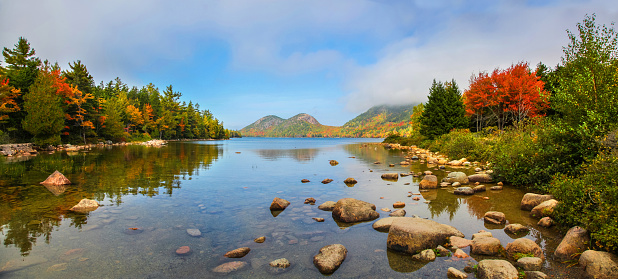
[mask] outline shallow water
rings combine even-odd
[[[379,208],[391,208],[395,201],[406,201],[407,216],[416,215],[456,227],[469,238],[481,229],[488,230],[506,246],[513,239],[503,231],[503,226],[486,226],[481,218],[487,210],[504,211],[509,222],[527,225],[532,230],[525,237],[536,241],[544,250],[547,259],[543,271],[557,278],[579,278],[579,269],[553,260],[553,252],[561,238],[556,230],[539,228],[527,212],[519,210],[519,204],[525,192],[509,186],[500,191],[489,191],[466,197],[454,196],[452,187],[424,192],[419,202],[407,197],[409,191],[418,192],[418,180],[411,176],[399,178],[397,182],[381,180],[380,175],[387,172],[416,172],[428,170],[427,165],[418,163],[403,167],[397,164],[404,159],[402,152],[363,142],[377,141],[365,139],[291,139],[245,138],[226,141],[174,142],[163,148],[127,146],[68,153],[43,154],[26,161],[3,162],[0,171],[0,239],[4,245],[0,250],[0,278],[76,278],[94,274],[102,278],[206,278],[218,276],[211,269],[234,259],[223,258],[224,252],[247,245],[252,251],[241,260],[248,263],[247,267],[226,276],[234,278],[318,278],[323,277],[313,265],[312,258],[322,246],[335,243],[344,244],[349,254],[332,278],[446,278],[446,270],[451,266],[462,270],[468,264],[485,258],[476,256],[464,260],[442,256],[430,263],[413,262],[409,256],[388,251],[386,247],[387,234],[373,230],[370,222],[348,225],[335,223],[330,214],[316,207],[324,201],[351,197],[374,203],[382,217],[389,216]],[[63,187],[46,187],[38,184],[56,169],[66,175],[74,184]],[[95,199],[104,206],[87,214],[73,213],[67,210],[83,198]],[[290,206],[275,217],[268,209],[274,196],[291,201]],[[281,274],[268,266],[268,262],[285,257],[293,264]],[[175,255],[176,248],[190,245],[191,253],[185,256]],[[359,183],[350,188],[342,182],[348,177],[354,177]],[[186,229],[199,229],[203,236],[191,237]],[[317,199],[316,205],[302,204],[308,196]],[[266,235],[266,243],[254,243],[253,238]],[[473,168],[447,169],[473,174]],[[443,171],[431,169],[441,179],[447,174]],[[311,217],[324,217],[326,222],[316,223]],[[327,177],[335,180],[329,184],[319,183]],[[339,164],[331,167],[328,160],[337,160]],[[301,179],[309,179],[310,183],[301,183]]]

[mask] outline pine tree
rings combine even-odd
[[[420,133],[429,139],[433,139],[447,133],[453,129],[467,127],[468,120],[465,117],[465,111],[460,91],[455,81],[442,83],[434,80],[432,84],[428,98],[428,102],[426,103],[420,120],[421,124]]]

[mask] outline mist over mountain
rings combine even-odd
[[[414,105],[380,105],[373,107],[349,121],[340,127],[321,125],[319,121],[309,114],[303,113],[298,114],[288,119],[284,119],[274,115],[268,115],[241,129],[241,135],[248,137],[372,137],[376,138],[385,137],[390,131],[398,131],[398,127],[404,130],[405,125],[410,119]]]

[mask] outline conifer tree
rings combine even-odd
[[[453,129],[467,127],[468,120],[465,117],[465,111],[460,91],[455,81],[442,83],[434,80],[432,84],[428,98],[428,102],[426,103],[420,120],[421,124],[420,133],[429,139],[433,139],[447,133]]]

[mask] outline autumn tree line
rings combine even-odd
[[[94,79],[80,60],[70,63],[68,69],[62,70],[58,63],[52,64],[37,57],[34,49],[25,38],[21,37],[12,49],[3,48],[4,65],[0,62],[0,143],[19,142],[33,142],[42,146],[65,143],[84,144],[105,140],[120,141],[144,141],[152,138],[165,139],[225,139],[240,135],[236,132],[225,129],[222,122],[215,118],[209,110],[202,110],[197,103],[180,101],[182,94],[169,85],[162,92],[152,83],[140,88],[123,83],[120,78],[95,86]]]
[[[392,135],[385,141],[417,145],[447,154],[456,159],[464,157],[487,163],[494,171],[494,179],[519,187],[531,188],[538,192],[553,194],[560,203],[553,214],[554,220],[565,228],[580,226],[590,231],[593,239],[591,248],[618,252],[618,240],[615,236],[618,231],[618,137],[618,35],[613,25],[598,25],[594,14],[577,24],[577,32],[567,31],[569,44],[563,48],[562,62],[551,69],[540,62],[534,70],[524,61],[507,68],[473,74],[468,88],[462,93],[455,81],[443,82],[434,81],[430,89],[428,102],[416,107],[410,125],[417,128],[408,136]]]

